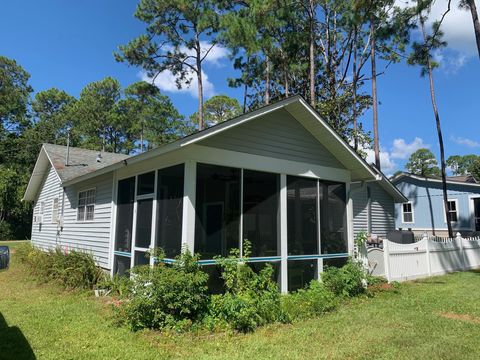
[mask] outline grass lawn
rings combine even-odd
[[[65,292],[52,285],[39,285],[27,276],[22,266],[15,262],[15,254],[9,270],[0,272],[0,359],[144,359],[183,358],[206,359],[301,359],[338,358],[359,359],[374,358],[399,359],[480,359],[480,272],[457,273],[402,285],[399,293],[382,293],[373,298],[360,298],[343,305],[337,311],[322,317],[294,324],[269,326],[247,335],[224,334],[162,334],[150,331],[134,333],[125,328],[119,328],[112,324],[109,311],[102,301],[85,294]],[[15,243],[7,243],[14,248]]]

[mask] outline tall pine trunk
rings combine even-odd
[[[352,71],[353,73],[353,107],[352,111],[353,119],[354,141],[354,149],[358,151],[358,136],[357,131],[358,133],[357,116],[357,84],[358,80],[357,75],[357,29],[355,29],[353,48],[354,55]]]
[[[267,55],[266,59],[265,74],[265,105],[268,105],[270,102],[270,65],[269,58]]]
[[[480,22],[478,16],[477,8],[476,7],[475,0],[467,0],[467,3],[470,10],[474,27],[474,29],[476,40],[477,48],[479,56],[480,58]]]
[[[446,164],[445,159],[443,137],[441,128],[441,124],[437,107],[434,87],[432,67],[429,54],[428,53],[427,60],[427,65],[429,80],[431,101],[436,123],[437,132],[438,136],[440,152],[441,167],[442,185],[443,198],[445,215],[447,223],[448,233],[450,238],[453,238],[453,233],[450,216],[449,218],[448,203],[447,187],[446,178]],[[423,34],[424,44],[426,46],[428,46],[427,39],[424,22],[422,18],[420,18],[421,29]]]
[[[371,61],[372,83],[372,91],[373,113],[373,120],[374,142],[375,164],[378,169],[381,170],[380,157],[379,139],[378,128],[378,102],[377,98],[376,67],[375,39],[375,28],[373,18],[370,22],[371,50]]]
[[[203,131],[204,127],[204,122],[203,99],[203,85],[202,72],[201,53],[200,42],[197,35],[196,42],[196,68],[198,88],[198,129]]]
[[[310,103],[313,108],[316,104],[315,89],[315,31],[314,27],[315,17],[315,5],[314,0],[310,0],[309,3],[310,33],[309,48],[309,87]]]

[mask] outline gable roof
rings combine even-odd
[[[285,109],[298,121],[342,163],[352,174],[352,180],[358,181],[363,180],[380,180],[378,173],[371,168],[360,155],[359,155],[340,137],[301,96],[296,95],[239,116],[172,142],[113,164],[102,168],[93,172],[86,173],[64,182],[64,185],[67,186],[110,171],[168,153],[217,135],[227,130],[280,109]]]
[[[49,170],[50,166],[54,168],[59,180],[62,184],[82,176],[86,174],[90,174],[116,163],[120,162],[129,157],[128,155],[102,152],[100,161],[96,161],[100,151],[91,150],[75,147],[69,147],[69,158],[68,165],[66,165],[67,151],[67,146],[48,144],[43,144],[38,157],[24,195],[23,200],[28,201],[34,201],[44,178]]]
[[[472,176],[452,176],[446,178],[447,184],[458,185],[470,186],[475,187],[480,187],[480,183]],[[404,172],[394,177],[391,181],[395,184],[399,183],[402,179],[409,178],[418,180],[426,182],[441,183],[442,179],[439,177],[425,177],[416,175],[409,173]]]

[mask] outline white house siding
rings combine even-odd
[[[52,217],[53,199],[57,197],[59,200],[59,212],[60,210],[60,204],[62,197],[62,189],[60,185],[60,181],[54,169],[50,166],[38,197],[33,210],[33,216],[38,219],[41,214],[40,213],[41,203],[44,202],[44,212],[42,221],[33,223],[31,239],[34,246],[40,247],[46,249],[54,249],[57,244],[57,223],[52,223]]]
[[[59,241],[63,247],[71,249],[79,249],[85,251],[91,252],[98,264],[102,267],[108,269],[109,263],[110,238],[112,189],[113,173],[108,173],[66,188],[65,191],[64,216],[64,228]],[[95,188],[96,192],[95,200],[94,221],[77,221],[77,214],[78,192],[93,188]]]
[[[353,184],[351,188],[351,195],[353,206],[353,227],[355,236],[362,231],[368,232],[368,201],[366,188],[360,184]]]
[[[376,183],[370,183],[369,186],[371,194],[371,232],[382,237],[386,237],[387,233],[395,229],[395,204],[393,199],[381,186]]]
[[[294,118],[285,110],[279,110],[274,113],[268,114],[259,119],[252,120],[247,123],[223,132],[219,135],[203,140],[200,144],[212,147],[251,154],[307,163],[336,168],[344,169],[345,167],[311,134]]]

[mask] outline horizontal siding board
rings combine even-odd
[[[111,217],[112,177],[112,172],[66,188],[64,215],[64,230],[61,237],[62,244],[92,252],[95,258],[102,267],[109,268],[110,231]],[[90,188],[96,188],[96,199],[94,216],[94,220],[90,222],[81,222],[77,221],[78,192]]]
[[[368,211],[367,207],[368,201],[367,197],[366,188],[358,184],[354,184],[351,189],[352,191],[351,195],[352,199],[353,209],[353,221],[354,235],[356,236],[362,231],[367,232],[368,228]]]
[[[294,161],[310,163],[323,166],[344,169],[344,166],[295,119],[285,110],[279,110],[274,113],[266,115],[259,119],[255,119],[243,124],[206,139],[201,142],[202,145],[234,151]]]
[[[383,237],[387,236],[388,232],[395,230],[395,206],[393,198],[382,188],[376,183],[369,184],[371,192],[371,209],[372,233]]]
[[[51,224],[51,204],[55,196],[59,198],[59,214],[62,206],[63,190],[55,172],[51,167],[47,175],[34,208],[34,215],[38,215],[40,211],[40,203],[45,200],[44,220],[40,231],[39,224],[32,224],[32,241],[34,245],[46,249],[54,249],[58,246],[70,250],[75,249],[91,253],[98,264],[105,268],[109,268],[109,251],[111,214],[112,180],[112,174],[106,174],[66,188],[63,209],[63,229],[57,237],[57,224]],[[82,222],[77,221],[78,192],[90,188],[96,188],[94,221]]]

